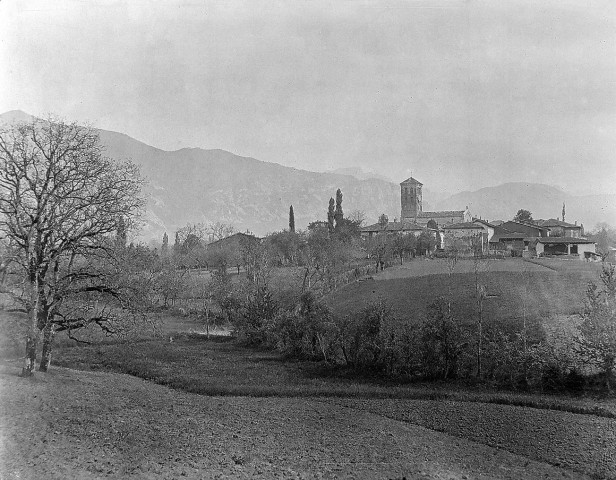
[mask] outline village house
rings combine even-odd
[[[472,221],[445,225],[441,229],[441,249],[455,248],[462,252],[469,252],[478,250],[483,253],[489,251],[489,242],[494,235],[495,227],[486,221],[478,219]]]
[[[494,234],[489,242],[490,250],[513,256],[528,256],[522,252],[528,252],[530,243],[536,238],[548,236],[548,229],[528,222],[519,222],[511,220],[502,222],[494,227]]]
[[[596,244],[592,240],[576,237],[565,237],[550,236],[534,239],[530,244],[530,249],[536,256],[557,255],[578,255],[580,259],[594,259],[596,252]]]
[[[593,259],[596,253],[596,243],[583,237],[583,225],[571,224],[555,219],[549,220],[539,220],[533,223],[527,222],[505,221],[495,227],[495,233],[490,242],[490,250],[514,256],[532,257],[543,256],[562,255],[577,256],[580,260]]]
[[[584,238],[584,232],[583,225],[572,224],[556,219],[550,219],[546,220],[536,220],[534,223],[543,228],[547,228],[549,236],[561,237]]]
[[[367,226],[361,228],[360,233],[362,238],[369,238],[379,234],[411,234],[418,236],[424,229],[424,228],[416,224],[409,222],[399,222],[395,220],[384,225],[378,223]]]

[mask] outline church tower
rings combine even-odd
[[[411,177],[401,183],[401,221],[415,221],[418,214],[422,212],[422,186],[423,184]]]

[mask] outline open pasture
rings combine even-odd
[[[519,259],[483,261],[478,278],[480,283],[486,287],[488,297],[484,301],[484,318],[488,321],[514,322],[524,317],[542,319],[557,315],[576,315],[583,307],[586,288],[589,281],[599,282],[600,264],[561,260],[548,260],[528,261]],[[381,298],[393,306],[394,312],[399,320],[415,322],[425,318],[427,307],[437,296],[451,297],[456,315],[464,320],[473,318],[476,313],[474,264],[472,260],[459,260],[450,278],[445,259],[423,260],[416,259],[401,266],[392,267],[368,280],[348,285],[331,294],[327,300],[335,315],[355,315],[370,302]]]

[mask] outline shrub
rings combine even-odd
[[[468,345],[467,336],[454,316],[451,311],[450,304],[443,297],[439,297],[428,306],[428,317],[421,325],[422,353],[422,374],[429,378],[440,378],[445,379],[458,377],[459,361],[464,349]]]
[[[247,298],[239,312],[235,320],[235,332],[239,340],[249,345],[260,345],[266,342],[268,325],[272,323],[274,318],[278,312],[278,306],[267,287],[260,287],[248,294]]]
[[[381,346],[379,363],[383,369],[384,373],[389,376],[399,376],[414,377],[421,370],[419,354],[420,350],[419,337],[419,330],[417,326],[409,323],[399,324],[395,324],[389,322],[381,326],[380,335]]]
[[[347,364],[357,366],[378,367],[384,340],[380,334],[384,323],[393,323],[392,307],[380,298],[375,302],[370,302],[354,320],[347,316],[339,325],[340,333],[340,347]]]
[[[285,355],[293,357],[300,357],[303,353],[303,341],[304,333],[301,320],[297,313],[285,310],[281,310],[273,319],[269,325],[267,331],[267,344]]]
[[[268,343],[284,354],[291,356],[305,358],[319,358],[326,361],[333,359],[336,340],[338,336],[337,328],[332,321],[329,309],[324,303],[316,298],[312,292],[307,292],[302,295],[295,311],[280,310],[270,323],[268,330]]]

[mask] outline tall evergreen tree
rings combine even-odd
[[[293,206],[291,204],[289,212],[289,228],[290,232],[295,233],[295,223]]]
[[[180,255],[182,246],[180,240],[179,232],[176,231],[175,235],[175,239],[174,243],[173,250],[174,255]]]
[[[343,218],[342,201],[342,193],[340,189],[338,189],[336,193],[336,203],[334,215],[335,223],[335,228],[338,229],[341,227]]]
[[[168,236],[166,232],[165,232],[162,239],[161,254],[162,257],[166,257],[168,254]]]
[[[334,223],[335,217],[335,202],[333,198],[330,198],[329,202],[328,213],[327,212],[328,229],[329,233],[333,233],[335,227]]]

